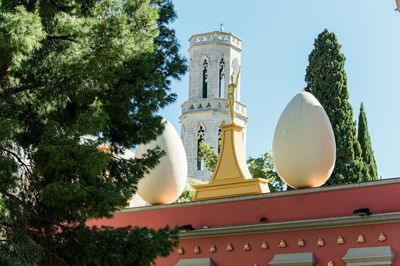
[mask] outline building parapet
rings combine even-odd
[[[230,45],[240,50],[241,50],[241,39],[233,34],[231,33],[225,32],[216,31],[208,33],[194,35],[189,39],[190,43],[190,47],[191,47],[199,45],[209,44],[213,43],[226,44]]]
[[[186,101],[181,105],[182,109],[182,115],[188,113],[211,110],[216,111],[227,112],[229,111],[227,107],[225,107],[226,99],[224,98],[203,98],[201,99]],[[247,110],[246,112],[247,106],[246,105],[240,102],[236,101],[235,104],[235,113],[240,116],[245,117],[247,117],[246,116]]]

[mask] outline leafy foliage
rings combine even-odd
[[[270,191],[282,191],[288,188],[286,184],[282,181],[276,171],[274,171],[273,158],[270,152],[267,152],[257,158],[250,157],[247,161],[248,167],[250,172],[253,177],[258,178],[263,178],[269,180],[269,183],[268,183]]]
[[[364,106],[361,102],[359,118],[358,121],[358,140],[360,144],[362,152],[362,156],[365,166],[367,170],[367,174],[365,177],[366,180],[377,180],[378,178],[377,167],[373,152],[372,147],[370,136],[368,130],[367,120],[365,111],[364,110]]]
[[[165,228],[158,231],[135,228],[87,228],[84,223],[90,218],[111,217],[113,212],[128,205],[127,200],[135,193],[137,181],[157,163],[163,152],[157,149],[151,151],[142,159],[122,159],[123,150],[153,139],[163,131],[162,118],[156,115],[157,111],[175,100],[176,95],[169,93],[172,78],[178,79],[186,70],[185,59],[179,55],[179,48],[174,31],[169,25],[176,17],[170,0],[134,0],[62,1],[32,0],[28,1],[6,0],[0,2],[0,224],[0,236],[6,238],[0,244],[0,264],[44,264],[55,265],[78,264],[121,264],[148,265],[158,256],[166,256],[176,243],[176,231]],[[110,147],[111,153],[99,151],[98,147],[107,143]],[[95,251],[100,246],[103,253]]]
[[[250,157],[247,161],[248,167],[250,172],[253,177],[258,178],[263,178],[269,180],[269,185],[270,191],[282,191],[287,187],[274,170],[273,161],[272,155],[268,151],[260,157],[256,158]],[[214,172],[216,166],[218,161],[218,155],[214,152],[214,148],[204,142],[201,142],[199,155],[197,159],[204,160],[205,166],[210,172]]]
[[[203,160],[204,162],[205,167],[211,172],[214,172],[214,170],[216,167],[218,160],[218,154],[216,154],[213,147],[207,144],[203,141],[199,143],[199,153],[196,159],[197,160]]]
[[[313,94],[319,101],[324,108],[331,122],[336,142],[336,162],[335,167],[331,176],[327,183],[330,184],[339,184],[365,181],[365,169],[362,158],[360,145],[356,137],[356,124],[353,120],[353,109],[348,101],[349,95],[347,88],[347,77],[344,69],[345,57],[340,50],[341,46],[338,42],[335,34],[325,30],[320,33],[314,43],[314,48],[309,57],[309,64],[306,71],[305,81],[307,85],[305,90]]]

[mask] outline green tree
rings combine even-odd
[[[169,93],[172,78],[179,78],[186,70],[185,59],[181,57],[174,31],[169,25],[176,16],[170,0],[113,0],[63,1],[31,0],[27,1],[3,0],[0,4],[0,258],[0,264],[61,265],[149,265],[158,256],[167,256],[177,243],[177,230],[166,227],[157,231],[145,228],[88,228],[85,221],[92,218],[111,217],[114,211],[127,206],[127,201],[135,191],[137,183],[144,173],[156,165],[163,152],[157,149],[148,152],[147,156],[138,160],[121,158],[122,151],[153,139],[163,131],[162,118],[156,115],[157,111],[175,100],[176,95]],[[102,152],[97,148],[107,142],[112,153]],[[86,135],[99,136],[95,139],[81,137]]]
[[[271,191],[280,191],[285,190],[286,186],[283,181],[279,177],[275,170],[274,172],[273,160],[272,156],[268,151],[260,157],[256,158],[250,157],[247,161],[248,167],[250,172],[253,177],[259,178],[263,178],[269,180],[269,187]],[[202,142],[199,147],[200,149],[199,156],[195,159],[203,160],[206,167],[210,172],[214,172],[218,161],[218,155],[214,152],[214,148],[204,142]]]
[[[199,144],[199,153],[196,159],[197,160],[203,160],[204,162],[205,167],[211,172],[214,172],[214,170],[217,164],[219,156],[215,152],[213,147],[207,144],[203,141]]]
[[[361,104],[358,122],[358,140],[360,144],[362,152],[362,156],[365,166],[367,170],[367,175],[365,178],[368,180],[377,180],[378,178],[377,167],[376,163],[369,133],[368,128],[366,114],[364,110],[364,106],[362,102]]]
[[[247,161],[248,167],[250,172],[253,177],[258,178],[263,178],[269,180],[268,184],[271,191],[284,191],[287,187],[283,181],[282,181],[277,173],[274,169],[273,162],[273,158],[270,152],[267,152],[260,156],[256,158],[250,157]]]
[[[309,57],[309,64],[306,71],[305,81],[307,85],[305,90],[313,94],[319,101],[324,108],[331,122],[336,142],[336,160],[335,167],[331,176],[327,183],[330,184],[339,184],[365,181],[365,170],[363,164],[361,153],[361,148],[356,136],[356,124],[353,120],[353,109],[348,101],[349,95],[347,88],[347,77],[344,69],[345,57],[340,50],[341,46],[338,42],[335,34],[325,30],[320,33],[314,43],[314,48]]]

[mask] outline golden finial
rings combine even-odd
[[[338,236],[337,243],[339,245],[345,244],[344,243],[344,238],[342,236]]]
[[[216,251],[216,246],[214,245],[213,244],[209,250],[210,253],[215,253]]]
[[[249,251],[251,249],[249,243],[246,243],[243,248],[244,251]]]
[[[333,261],[329,261],[327,265],[330,266],[334,266],[334,265]]]
[[[397,6],[395,10],[395,11],[399,11],[400,13],[400,0],[396,0],[396,6]]]
[[[228,244],[226,248],[226,251],[232,251],[233,249],[233,248],[232,244]]]
[[[180,247],[178,250],[178,254],[181,255],[185,254],[184,253],[184,251],[183,247]]]
[[[280,249],[281,248],[285,248],[286,246],[286,244],[284,240],[281,240],[279,244]]]
[[[298,247],[304,247],[305,245],[305,243],[303,239],[301,237],[298,241]]]
[[[323,239],[321,237],[319,240],[318,238],[317,245],[319,247],[324,247],[325,243]]]
[[[357,239],[357,243],[364,243],[365,241],[365,239],[363,235],[361,234],[360,233]]]
[[[261,247],[261,248],[265,250],[266,249],[268,249],[268,244],[266,242],[262,242]]]
[[[384,242],[386,239],[385,235],[381,232],[378,237],[378,239],[380,242]]]
[[[194,254],[199,254],[200,252],[200,247],[198,246],[196,246],[193,251]]]

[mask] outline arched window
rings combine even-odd
[[[220,152],[221,142],[222,134],[222,130],[220,127],[218,130],[218,155]]]
[[[203,64],[203,81],[202,92],[202,96],[203,98],[207,98],[207,93],[208,77],[208,64],[207,59],[204,59]]]
[[[200,143],[204,141],[205,133],[204,134],[204,129],[202,125],[200,125],[197,134],[197,157],[199,157],[200,153]],[[203,166],[202,161],[203,160],[197,159],[197,170],[203,170]]]
[[[222,97],[222,91],[224,90],[225,86],[225,63],[223,58],[222,57],[219,63],[219,97]]]

